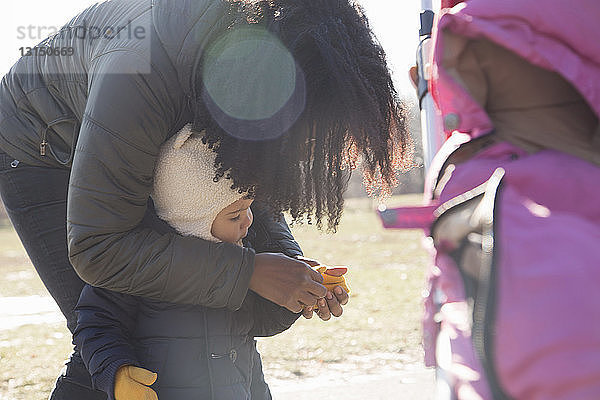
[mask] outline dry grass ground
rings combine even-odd
[[[351,300],[345,309],[343,317],[324,322],[315,317],[311,320],[302,319],[288,331],[273,338],[261,339],[259,343],[267,380],[278,384],[301,385],[304,380],[343,378],[351,379],[359,375],[399,371],[421,362],[420,340],[421,298],[427,257],[420,244],[422,234],[417,231],[385,231],[373,211],[373,203],[366,199],[349,200],[338,234],[331,236],[318,233],[312,226],[298,226],[293,228],[294,234],[308,256],[328,264],[349,266],[348,281],[352,291]],[[71,348],[69,335],[63,323],[26,325],[13,329],[4,329],[0,319],[0,400],[45,400],[55,378]],[[5,227],[0,232],[0,297],[16,296],[47,295],[13,231]],[[392,203],[417,203],[417,196],[401,196],[393,199]]]

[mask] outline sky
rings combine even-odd
[[[18,59],[21,53],[20,48],[35,45],[46,37],[55,27],[59,28],[79,12],[88,6],[98,2],[97,0],[22,0],[3,4],[2,22],[0,26],[0,35],[3,39],[0,43],[0,76],[3,76]],[[414,97],[414,91],[408,79],[408,68],[414,63],[418,37],[420,0],[358,0],[365,10],[374,32],[387,54],[389,66],[393,74],[394,81],[401,96]]]

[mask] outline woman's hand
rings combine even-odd
[[[304,307],[312,308],[316,305],[318,299],[323,299],[327,294],[327,289],[320,283],[324,280],[319,273],[311,268],[307,262],[289,257],[282,254],[270,253],[260,253],[255,255],[255,265],[253,274],[251,278],[249,288],[263,297],[296,313],[301,312]]]
[[[318,309],[314,310],[314,307],[304,307],[302,311],[303,316],[308,319],[311,319],[315,310],[317,314],[322,320],[326,321],[330,319],[332,315],[338,317],[342,315],[343,311],[342,306],[348,303],[349,295],[341,286],[335,286],[332,291],[328,291],[325,297],[318,300],[317,303]],[[318,261],[300,256],[297,259],[306,263],[313,267],[321,265]],[[329,274],[335,274],[337,270],[342,276],[346,271],[342,269],[334,269],[329,271]]]

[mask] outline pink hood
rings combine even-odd
[[[543,2],[528,0],[471,0],[451,8],[442,10],[437,29],[434,33],[435,46],[431,86],[432,94],[445,122],[445,132],[448,137],[455,129],[468,134],[473,138],[489,132],[493,127],[486,113],[470,96],[467,92],[446,73],[441,65],[443,45],[442,29],[467,37],[484,37],[512,51],[533,64],[559,73],[575,87],[589,103],[596,114],[600,115],[600,19],[600,2],[596,0],[547,0]]]

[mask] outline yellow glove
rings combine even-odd
[[[115,387],[114,392],[116,400],[158,400],[158,397],[155,391],[148,387],[154,383],[157,378],[157,374],[148,370],[130,365],[126,365],[120,367],[117,371],[115,378]]]
[[[331,268],[324,266],[320,266],[315,270],[322,275],[323,279],[323,284],[328,290],[333,292],[333,290],[336,286],[340,286],[348,293],[350,293],[350,290],[343,275],[347,272],[347,268],[343,267]],[[316,306],[312,309],[318,310],[318,306]]]

